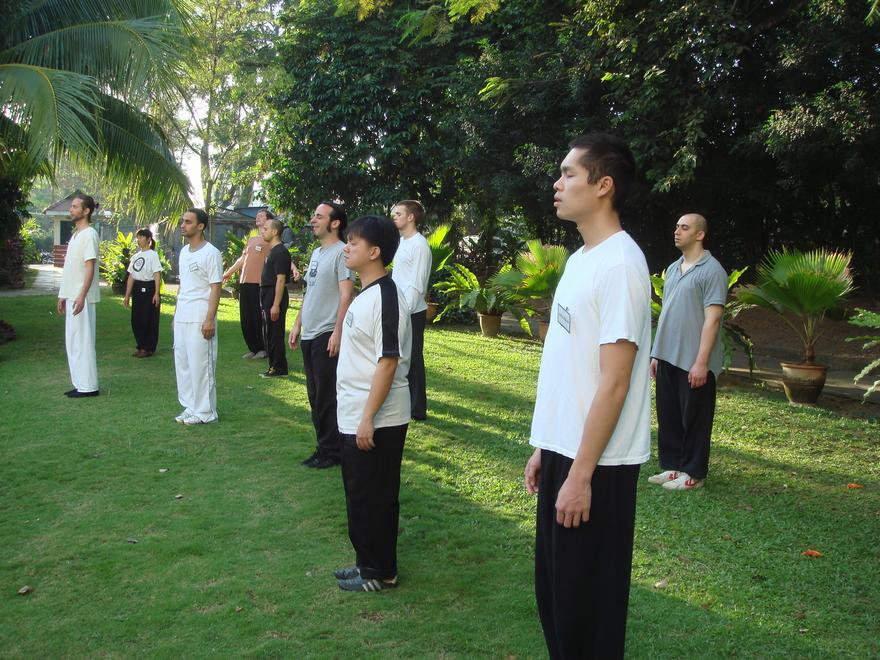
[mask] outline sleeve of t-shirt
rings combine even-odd
[[[638,345],[641,335],[641,326],[650,315],[645,313],[650,304],[640,280],[641,276],[633,266],[622,264],[609,269],[602,280],[597,283],[597,299],[599,319],[599,344],[612,344],[622,339]]]
[[[98,259],[99,253],[99,239],[96,231],[93,230],[88,233],[88,240],[83,243],[82,258],[84,262],[94,259]]]
[[[400,350],[398,332],[400,316],[400,312],[397,294],[397,288],[389,278],[379,284],[379,291],[381,299],[381,303],[378,310],[374,310],[372,334],[373,335],[375,352],[377,362],[381,357],[400,357]]]
[[[291,262],[290,255],[286,248],[284,249],[275,251],[271,267],[273,275],[277,278],[278,275],[285,275],[285,279],[289,275]]]
[[[352,279],[351,271],[345,266],[344,253],[340,250],[335,262],[335,268],[337,279],[337,281],[343,281],[348,279]]]
[[[154,274],[163,270],[161,264],[158,254],[154,252],[151,256],[150,272]]]
[[[703,292],[703,308],[707,307],[711,305],[725,305],[727,297],[727,275],[723,268],[717,267],[711,269],[704,283]]]
[[[210,284],[221,283],[223,270],[222,267],[222,259],[219,251],[216,249],[210,252],[206,260],[206,268],[208,276],[208,280]]]

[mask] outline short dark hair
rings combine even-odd
[[[347,215],[343,205],[330,201],[320,201],[318,205],[326,205],[331,207],[330,217],[331,221],[337,220],[339,221],[338,232],[338,237],[342,240],[344,240],[347,224]]]
[[[602,177],[607,176],[611,177],[614,182],[614,195],[612,203],[615,210],[620,212],[628,197],[635,177],[636,169],[635,159],[630,149],[622,139],[612,135],[600,133],[592,133],[575,137],[569,144],[570,149],[582,149],[586,152],[579,163],[587,169],[589,183],[594,184]]]
[[[283,223],[279,220],[278,220],[273,217],[267,219],[266,224],[273,229],[278,232],[279,238],[283,231],[284,227]]]
[[[416,225],[419,225],[422,221],[425,215],[425,210],[423,205],[417,200],[401,200],[394,205],[397,206],[402,206],[406,208],[408,213],[412,214]]]
[[[372,246],[379,247],[382,262],[385,267],[392,261],[400,243],[400,237],[398,229],[390,219],[384,216],[374,215],[366,215],[358,218],[351,224],[347,231],[348,238],[360,238],[366,241]]]
[[[207,230],[207,226],[209,223],[209,217],[207,213],[202,209],[198,208],[191,208],[187,209],[187,213],[192,213],[196,216],[197,220],[197,224],[202,224]]]
[[[267,208],[269,207],[263,207],[265,208],[261,208],[257,211],[257,215],[261,214],[259,213],[263,213],[266,215],[267,219],[271,219],[269,220],[275,219],[275,215]]]
[[[136,232],[136,236],[141,236],[146,238],[150,240],[151,245],[151,249],[155,249],[156,245],[152,232],[147,228],[142,228]]]
[[[75,193],[72,198],[81,200],[84,206],[89,209],[89,213],[88,220],[91,224],[93,214],[99,205],[97,204],[92,196],[79,192]]]

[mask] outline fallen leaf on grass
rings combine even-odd
[[[823,553],[817,550],[812,549],[808,549],[801,552],[801,555],[804,556],[814,558],[822,557]]]
[[[159,471],[160,473],[164,473],[168,471],[168,468],[160,468]]]
[[[184,496],[181,494],[177,494],[173,497],[177,500],[179,500],[183,499]]]
[[[234,611],[236,612],[240,612],[243,611],[244,608],[241,606],[236,606]]]
[[[138,539],[134,538],[128,538],[127,541],[127,543],[132,544],[136,544],[138,543]]]
[[[863,489],[864,487],[863,485],[856,483],[848,483],[847,485],[847,489],[853,490],[854,489]]]
[[[668,580],[667,578],[663,578],[655,583],[653,585],[655,589],[663,589],[667,588],[668,584]]]
[[[27,595],[31,593],[32,593],[33,589],[30,585],[25,585],[19,589],[17,593],[19,594],[17,595]]]

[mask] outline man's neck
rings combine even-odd
[[[622,230],[620,222],[619,215],[614,211],[610,210],[608,211],[601,211],[594,214],[581,220],[576,221],[577,228],[584,242],[584,249],[589,250],[601,243],[608,238]]]
[[[83,217],[76,221],[75,222],[75,227],[78,232],[90,226],[90,222],[87,217]]]
[[[402,239],[408,239],[415,235],[419,231],[414,223],[404,227],[399,233]]]
[[[281,241],[280,237],[276,235],[269,241],[268,242],[270,249],[273,248],[281,243]]]
[[[321,248],[325,248],[330,247],[341,241],[336,233],[330,233],[324,237],[319,239],[319,241]]]
[[[206,241],[204,234],[200,233],[195,236],[190,238],[188,242],[191,251],[194,251],[200,248]]]
[[[691,265],[697,263],[702,257],[704,253],[703,243],[697,242],[682,250],[682,253],[685,264]]]
[[[362,287],[365,288],[374,282],[387,274],[385,268],[379,260],[368,264],[360,270],[358,272]]]

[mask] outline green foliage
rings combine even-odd
[[[850,323],[857,326],[876,329],[880,329],[880,314],[865,309],[857,308],[857,314],[849,319]],[[847,338],[846,341],[864,341],[862,348],[863,351],[868,351],[880,346],[880,335],[863,335],[861,336]],[[872,361],[863,368],[853,379],[854,383],[857,383],[871,372],[880,367],[880,357]],[[876,379],[870,386],[863,397],[863,401],[866,401],[870,395],[880,387],[880,379]]]
[[[27,209],[30,183],[0,169],[0,286],[9,286],[15,288],[24,287],[24,274],[25,262],[23,256],[23,247],[20,235],[20,230],[23,220],[29,217]],[[0,121],[2,121],[2,113],[0,113]]]
[[[249,239],[258,236],[259,232],[256,228],[241,237],[236,236],[232,231],[226,231],[224,248],[222,252],[222,260],[224,271],[234,264],[242,255]],[[239,270],[230,277],[225,286],[235,291],[239,290],[241,270]]]
[[[42,250],[51,248],[52,244],[52,239],[48,232],[43,229],[33,218],[24,221],[20,231],[20,236],[23,247],[23,257],[28,264],[42,263]]]
[[[450,224],[441,224],[432,231],[426,238],[429,247],[432,255],[432,271],[438,273],[442,271],[453,254],[453,248],[449,245],[448,236],[450,229]]]
[[[101,241],[99,248],[99,265],[101,275],[112,285],[118,287],[125,284],[128,278],[128,269],[132,255],[138,250],[137,242],[133,232],[123,233],[118,231],[115,240]]]
[[[526,317],[537,315],[544,321],[549,321],[553,296],[564,271],[570,253],[562,246],[543,245],[540,240],[535,239],[527,242],[527,250],[517,255],[511,267],[504,268],[490,279],[491,284],[501,292],[505,299],[511,302],[511,309],[517,317],[524,330],[531,335],[531,331]]]
[[[729,296],[723,310],[721,327],[719,332],[723,350],[722,367],[726,371],[732,363],[733,356],[738,348],[742,350],[748,360],[750,373],[756,368],[756,362],[754,354],[754,344],[748,333],[739,325],[735,321],[740,312],[752,306],[740,300],[737,295]],[[651,274],[650,278],[653,291],[651,306],[653,329],[655,333],[662,309],[663,294],[665,285],[665,271],[659,274]],[[749,267],[732,271],[728,276],[727,288],[729,292],[738,282]]]
[[[157,102],[176,85],[183,54],[178,46],[185,44],[183,3],[173,0],[144,0],[135,3],[110,0],[74,3],[50,0],[36,3],[16,3],[4,16],[5,28],[0,36],[0,104],[5,110],[0,123],[0,165],[21,181],[29,181],[39,174],[51,174],[61,157],[73,158],[84,167],[98,167],[106,178],[129,190],[135,214],[180,207],[189,201],[187,180],[167,146],[164,132],[144,109],[149,103]]]
[[[434,324],[439,322],[447,312],[453,309],[473,309],[477,314],[490,315],[501,315],[509,306],[507,302],[491,284],[482,285],[475,274],[463,264],[446,264],[445,269],[448,274],[447,278],[435,284],[434,289],[447,297],[448,301],[443,309],[434,320]]]
[[[783,249],[770,251],[758,268],[758,284],[739,287],[734,294],[741,303],[758,306],[776,312],[795,332],[803,344],[805,364],[815,364],[815,344],[820,335],[819,325],[827,311],[842,302],[853,289],[852,274],[850,270],[851,254],[821,249],[807,252]],[[793,317],[796,323],[789,319]]]

